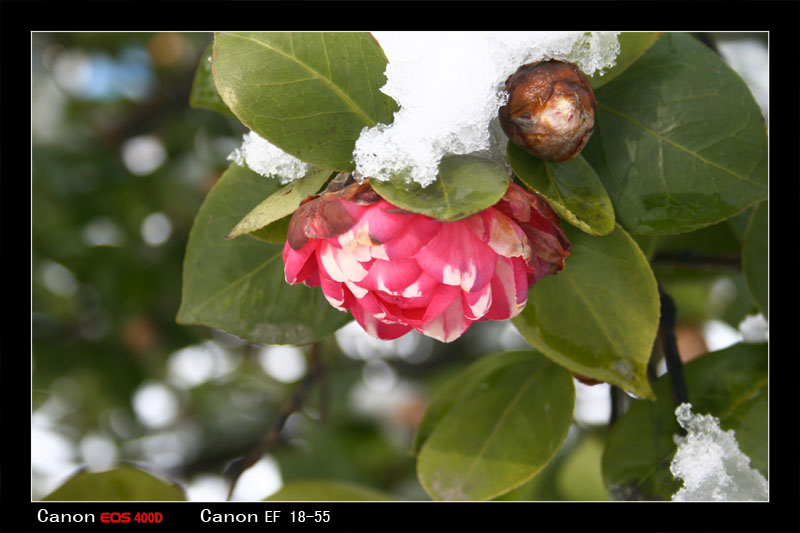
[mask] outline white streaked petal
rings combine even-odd
[[[521,303],[517,303],[517,288],[514,267],[510,259],[499,257],[495,271],[495,280],[496,280],[494,297],[505,301],[508,316],[503,316],[502,319],[511,318],[518,315],[525,306],[526,301]]]
[[[340,268],[334,256],[334,252],[335,248],[327,242],[323,242],[319,247],[320,261],[324,269],[333,280],[340,282],[344,282],[347,278]]]
[[[345,280],[344,282],[356,298],[363,298],[369,291],[357,285],[349,280]]]
[[[488,283],[482,290],[477,293],[474,293],[467,297],[468,302],[467,303],[473,316],[478,319],[484,316],[488,311],[491,306],[492,298],[491,283]],[[476,297],[478,298],[471,303],[468,301]]]
[[[384,245],[379,245],[377,246],[373,246],[369,247],[370,253],[372,258],[386,260],[390,260],[386,252]]]
[[[461,286],[463,290],[468,291],[472,289],[475,284],[477,276],[477,272],[476,265],[474,261],[470,260],[467,266],[467,270],[461,273]]]
[[[338,265],[346,280],[357,281],[361,281],[367,276],[368,272],[351,253],[331,246],[330,248],[332,256]]]
[[[444,284],[456,286],[462,284],[462,279],[461,272],[448,263],[444,267],[442,276]]]
[[[323,294],[328,302],[334,307],[340,310],[345,310],[343,306],[344,302],[344,299],[339,300],[335,299],[324,292]]]
[[[434,338],[443,342],[450,342],[461,336],[469,327],[471,323],[464,315],[460,298],[455,298],[449,307],[432,321],[425,323],[416,329],[425,335]]]
[[[420,286],[419,279],[410,285],[402,292],[401,296],[407,298],[414,298],[423,296]]]
[[[372,258],[371,252],[370,250],[371,246],[363,245],[359,245],[359,246],[350,251],[346,252],[358,262],[369,262]]]
[[[388,294],[394,294],[394,291],[391,290],[385,285],[384,280],[382,276],[378,276],[376,280],[376,283],[378,290],[384,292]]]

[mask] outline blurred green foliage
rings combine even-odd
[[[181,300],[181,270],[189,231],[204,197],[230,163],[226,159],[246,131],[236,120],[188,105],[192,79],[211,34],[93,33],[38,33],[33,35],[32,323],[32,369],[34,423],[33,498],[42,498],[92,457],[85,445],[87,436],[100,436],[116,448],[115,463],[131,462],[185,486],[204,475],[220,478],[228,463],[252,450],[280,415],[298,383],[283,383],[268,374],[260,363],[260,347],[207,328],[179,326],[174,320]],[[344,356],[332,338],[322,344],[326,387],[317,387],[303,403],[302,412],[290,418],[273,453],[284,481],[325,478],[356,483],[409,499],[428,499],[415,479],[414,459],[408,452],[415,425],[430,389],[484,350],[474,338],[442,347],[419,365],[398,361],[394,367],[404,380],[415,383],[418,399],[391,421],[355,411],[351,399],[354,388],[363,387],[364,362]],[[177,414],[164,425],[147,425],[134,408],[136,392],[150,384],[164,384],[177,400]],[[207,364],[207,352],[223,353],[228,369],[189,386],[175,382],[174,364],[181,349],[206,351],[195,355],[198,368]],[[167,239],[152,246],[143,237],[143,222],[155,212],[165,216],[170,226]],[[146,151],[130,160],[130,141],[144,137],[163,147],[160,164],[148,172]],[[62,458],[57,465],[46,459],[50,455]],[[56,435],[60,448],[47,447]]]

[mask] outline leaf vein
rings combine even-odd
[[[657,132],[638,122],[621,112],[604,105],[597,103],[598,107],[624,120],[648,134],[652,136],[661,143],[668,144],[679,150],[684,152],[700,161],[708,166],[713,167],[740,180],[749,182],[756,185],[762,186],[764,185],[747,177],[738,174],[733,171],[703,157],[699,153],[666,138]]]
[[[230,36],[252,41],[261,46],[294,61],[300,66],[306,69],[313,75],[317,77],[344,101],[348,104],[361,119],[365,123],[369,126],[374,126],[376,123],[352,98],[337,86],[328,78],[306,63],[302,61],[292,52],[292,55],[256,39],[239,34],[231,33]]]
[[[230,289],[241,282],[246,282],[257,273],[265,268],[277,258],[282,256],[282,253],[277,253],[269,258],[252,270],[243,274],[243,275],[227,284],[210,296],[204,301],[196,305],[194,309],[195,313],[210,303],[217,298],[223,293]]]
[[[520,400],[523,395],[539,375],[543,373],[546,367],[542,366],[528,378],[521,388],[517,392],[505,408],[500,416],[495,423],[491,431],[485,440],[481,448],[470,465],[457,488],[461,491],[478,463],[478,459],[483,456],[492,440],[496,437],[500,427],[508,416],[512,409]]]

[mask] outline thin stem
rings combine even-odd
[[[672,387],[673,400],[676,406],[689,401],[683,374],[683,370],[675,336],[676,308],[673,300],[659,284],[659,292],[661,303],[661,312],[659,328],[659,335],[667,369]]]
[[[313,375],[315,382],[319,384],[320,398],[320,421],[325,422],[327,415],[327,407],[329,402],[330,390],[329,380],[322,361],[320,343],[315,343],[312,347],[309,357],[310,374]]]
[[[629,402],[629,398],[622,389],[613,385],[610,388],[611,412],[608,425],[611,427],[622,417],[626,410]]]
[[[736,271],[741,271],[741,256],[738,254],[704,254],[691,251],[685,251],[681,252],[659,252],[653,258],[652,263],[657,264],[687,267],[714,270],[722,269]]]
[[[279,442],[281,432],[291,414],[300,409],[314,384],[324,376],[322,369],[319,343],[313,343],[309,357],[311,365],[311,370],[301,382],[270,428],[259,442],[246,456],[233,460],[225,469],[224,476],[229,479],[229,489],[227,499],[230,501],[239,478],[245,471],[251,467],[266,453],[273,449]]]

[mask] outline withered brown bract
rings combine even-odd
[[[356,222],[344,205],[347,200],[360,205],[369,205],[380,200],[379,196],[370,186],[367,179],[361,184],[353,183],[341,189],[315,196],[309,196],[294,213],[290,221],[287,234],[288,241],[293,250],[298,250],[304,246],[308,239],[328,239],[342,234],[349,230]]]

